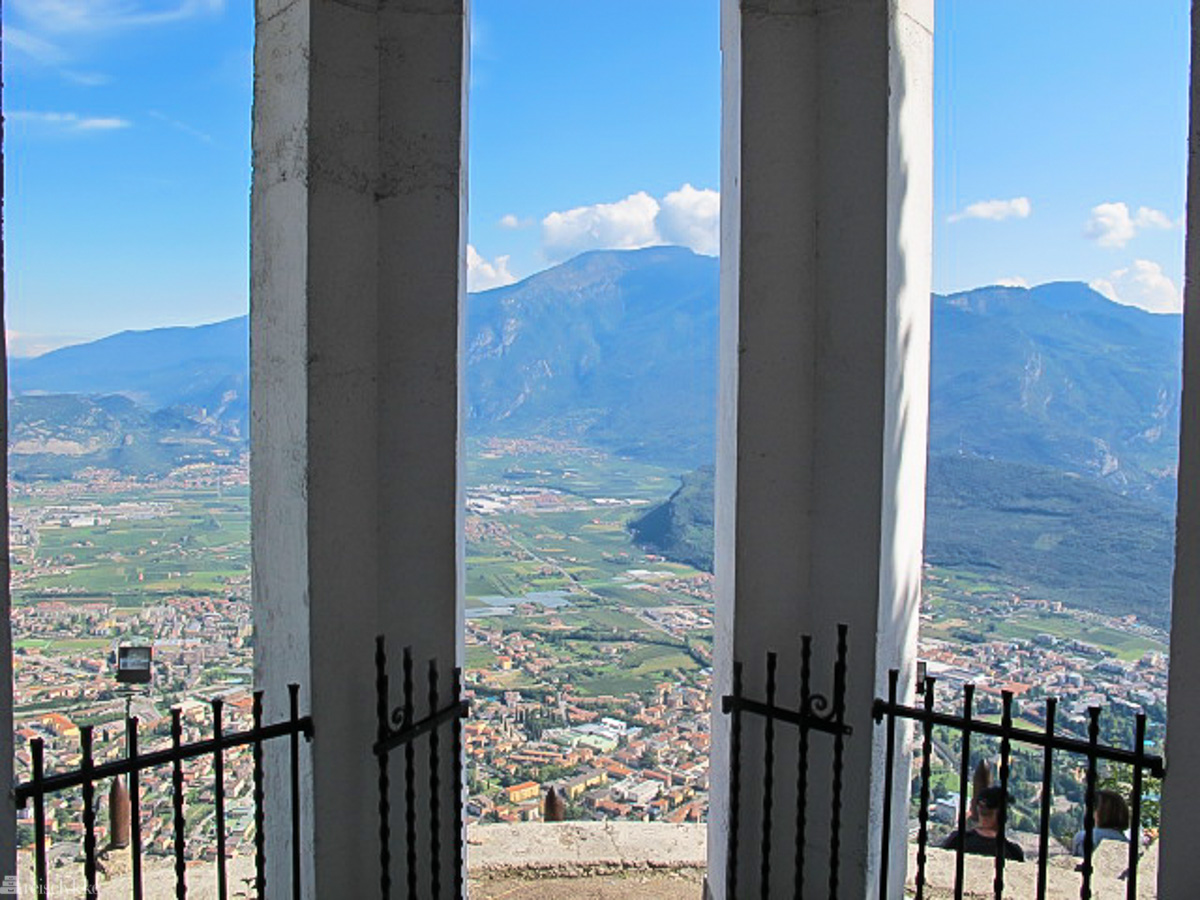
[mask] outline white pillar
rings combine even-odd
[[[1200,880],[1200,858],[1188,837],[1200,832],[1200,781],[1195,772],[1200,754],[1200,698],[1195,687],[1200,681],[1200,547],[1200,4],[1193,3],[1186,244],[1185,263],[1184,353],[1175,565],[1171,621],[1166,758],[1168,773],[1163,785],[1158,896],[1164,900],[1183,900],[1194,897]]]
[[[814,635],[816,689],[828,691],[838,622],[849,625],[848,719],[855,732],[847,742],[842,836],[842,896],[875,896],[882,764],[870,712],[873,697],[886,692],[886,670],[901,667],[905,689],[912,687],[923,537],[931,271],[933,0],[726,0],[723,5],[722,362],[717,494],[717,692],[727,694],[732,659],[745,663],[747,694],[763,696],[763,658],[769,649],[780,654],[780,704],[796,706],[800,634]],[[791,727],[779,727],[771,896],[791,896],[796,761]],[[761,743],[749,725],[744,736],[740,896],[757,895],[762,783]],[[824,895],[829,842],[829,740],[814,734],[808,822],[808,893]],[[723,898],[729,796],[721,789],[729,753],[728,717],[714,713],[713,791],[710,836],[710,887]],[[893,859],[900,874],[908,780],[903,770],[896,779]]]
[[[306,758],[304,855],[308,897],[366,897],[379,891],[377,771],[371,748],[375,738],[374,636],[385,634],[394,665],[393,704],[399,703],[400,648],[414,647],[419,714],[424,709],[426,664],[436,657],[446,672],[461,660],[461,516],[458,370],[464,251],[466,0],[396,0],[352,4],[327,0],[258,0],[255,79],[251,321],[252,389],[252,512],[257,684],[267,690],[268,718],[278,717],[286,705],[286,683],[296,681],[314,718],[315,738]],[[289,885],[285,768],[271,780],[268,883],[272,896],[283,896]],[[403,889],[405,879],[402,794],[394,792],[392,879]],[[427,828],[420,840],[421,891],[428,891]],[[443,815],[442,846],[459,841],[459,824]],[[392,767],[393,786],[403,765]]]

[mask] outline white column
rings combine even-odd
[[[1183,900],[1194,897],[1200,880],[1200,858],[1188,838],[1200,831],[1200,779],[1195,775],[1200,743],[1200,698],[1195,687],[1200,683],[1200,551],[1200,4],[1192,3],[1192,52],[1188,168],[1183,377],[1175,566],[1171,621],[1166,758],[1168,773],[1163,785],[1158,896],[1164,900]]]
[[[297,681],[314,718],[315,736],[306,764],[304,855],[309,897],[366,897],[379,890],[374,648],[374,635],[385,634],[394,665],[393,703],[398,703],[400,649],[411,644],[416,662],[418,712],[424,711],[426,663],[437,658],[446,672],[461,660],[461,520],[458,368],[464,249],[466,0],[394,0],[353,4],[329,0],[258,0],[255,86],[251,322],[252,388],[252,511],[257,683],[267,691],[268,717],[278,717],[286,702],[286,682]],[[271,786],[268,858],[271,895],[283,896],[289,882],[285,768]],[[405,877],[402,794],[394,792],[392,879],[403,889]],[[421,827],[420,890],[428,891],[427,828]],[[443,846],[460,840],[458,823],[443,814]]]
[[[800,634],[813,634],[815,689],[828,691],[838,622],[849,625],[848,719],[855,732],[847,742],[841,844],[843,897],[875,896],[883,767],[870,711],[873,697],[886,692],[887,669],[901,667],[906,690],[912,686],[921,572],[928,396],[932,178],[932,0],[728,0],[723,4],[722,359],[717,495],[717,692],[727,694],[732,660],[745,663],[747,693],[762,697],[765,652],[780,654],[780,704],[796,706]],[[791,728],[779,727],[771,896],[791,896],[796,760]],[[757,896],[763,748],[750,725],[744,735],[740,896]],[[808,892],[822,896],[828,878],[829,739],[814,734],[808,817]],[[713,793],[709,852],[711,889],[723,898],[729,802],[721,783],[728,766],[728,718],[717,711],[714,715]],[[907,770],[899,771],[895,788],[896,897],[901,896]]]

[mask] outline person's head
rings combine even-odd
[[[1004,808],[1007,799],[1005,791],[997,786],[985,788],[977,797],[976,802],[977,816],[981,824],[987,826],[993,826],[999,821],[1000,811]]]
[[[1096,804],[1094,812],[1094,822],[1097,827],[1125,831],[1130,827],[1130,814],[1128,806],[1124,798],[1120,793],[1109,790],[1098,790],[1096,796]]]
[[[980,760],[974,771],[972,781],[972,795],[977,798],[987,789],[992,785],[992,774],[990,766],[986,760]]]
[[[991,770],[986,760],[981,760],[973,772],[970,812],[972,818],[978,818],[978,805],[979,799],[983,792],[991,786],[992,778]]]

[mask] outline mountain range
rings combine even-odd
[[[59,478],[90,465],[138,475],[161,474],[191,462],[236,460],[246,449],[249,417],[248,376],[249,359],[248,316],[208,325],[122,332],[93,342],[66,347],[38,357],[9,360],[9,427],[10,473],[22,478]]]
[[[1179,417],[1182,323],[1179,315],[1155,315],[1111,301],[1082,284],[1062,282],[1032,288],[992,287],[932,298],[929,552],[931,559],[1022,573],[1022,544],[1002,537],[1009,526],[1041,547],[1073,548],[1076,573],[1087,569],[1087,547],[1109,546],[1096,529],[1132,527],[1137,558],[1120,590],[1157,597],[1168,575]],[[468,299],[465,353],[467,429],[472,436],[539,434],[566,438],[685,471],[711,463],[714,453],[718,328],[718,261],[680,248],[589,252],[513,285],[473,295]],[[160,472],[190,461],[227,459],[244,451],[248,427],[248,322],[244,317],[206,326],[130,332],[10,363],[10,443],[12,471],[16,477],[56,477],[87,465],[115,467],[136,474]],[[711,477],[702,471],[686,478],[681,489],[691,513],[653,512],[640,532],[650,544],[670,543],[678,556],[705,563],[705,527],[711,531]],[[1078,535],[1034,536],[1031,522],[1054,520],[1081,526]],[[1022,481],[1059,498],[1047,517],[1033,511]],[[1117,496],[1121,512],[1084,523]],[[689,519],[707,504],[709,523]]]
[[[1034,464],[1095,477],[1123,493],[1142,493],[1173,505],[1177,467],[1182,359],[1182,316],[1154,314],[1117,304],[1080,283],[1053,283],[1031,289],[995,287],[933,298],[929,447],[931,454],[949,453]]]
[[[714,458],[717,379],[718,306],[718,260],[676,247],[657,247],[634,251],[589,253],[513,285],[471,296],[468,309],[466,361],[468,430],[476,434],[550,433],[580,439],[616,453],[683,467],[699,465]]]
[[[718,262],[681,248],[658,247],[641,250],[590,252],[510,286],[470,296],[465,354],[468,430],[478,436],[539,433],[576,438],[603,449],[685,469],[711,462],[714,454],[718,312]],[[1168,500],[1173,497],[1180,393],[1182,323],[1179,315],[1156,315],[1112,302],[1081,283],[1053,283],[1031,289],[995,287],[933,298],[930,452],[1023,462],[1094,477],[1123,492]],[[246,438],[248,418],[248,321],[243,317],[211,325],[129,332],[10,363],[10,394],[14,402],[14,440],[31,421],[40,421],[38,438],[49,448],[57,437],[75,443],[76,418],[60,436],[44,395],[68,394],[87,399],[118,393],[145,413],[168,410],[195,423],[195,439],[229,445]],[[67,454],[86,459],[85,447],[70,446]]]

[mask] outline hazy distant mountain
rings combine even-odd
[[[718,261],[675,246],[639,250],[591,252],[511,286],[472,296],[468,315],[467,364],[468,427],[476,434],[547,432],[569,434],[618,453],[686,467],[711,461],[714,453],[717,378],[718,304]]]
[[[236,460],[246,448],[248,429],[248,318],[242,317],[209,325],[123,332],[94,342],[63,348],[35,358],[10,360],[10,469],[16,478],[63,478],[84,467],[112,468],[133,475],[163,474],[188,463]]]
[[[37,394],[124,395],[148,410],[173,408],[205,420],[232,436],[246,436],[248,418],[248,375],[249,353],[248,316],[207,325],[122,332],[99,340],[63,348],[34,358],[9,360],[10,394],[14,396]]]
[[[634,251],[589,253],[510,286],[471,296],[467,327],[468,428],[476,435],[538,433],[570,435],[621,454],[636,455],[687,468],[712,459],[716,401],[717,261],[674,246]],[[128,332],[27,360],[12,360],[10,391],[15,397],[36,394],[124,395],[147,409],[175,408],[230,433],[247,434],[248,320],[243,317],[207,326]]]
[[[469,427],[476,433],[558,431],[572,433],[604,448],[688,468],[712,461],[715,429],[718,261],[677,248],[653,248],[645,251],[589,253],[517,284],[471,298],[467,356]],[[1030,289],[994,287],[933,299],[930,451],[1025,463],[1096,477],[1121,492],[1173,500],[1181,377],[1182,318],[1119,305],[1079,283],[1054,283]]]
[[[680,248],[662,247],[641,250],[590,252],[518,283],[469,298],[466,347],[468,429],[474,434],[569,434],[602,448],[686,469],[712,462],[715,430],[718,287],[718,261]],[[1060,283],[1028,289],[992,287],[934,299],[930,450],[1043,466],[1095,477],[1124,493],[1173,497],[1180,393],[1181,316],[1151,314],[1111,302],[1082,284]],[[245,437],[247,413],[247,321],[245,317],[208,326],[125,333],[12,364],[11,392],[19,397],[36,393],[123,394],[149,410],[172,409],[194,420],[202,432]]]
[[[51,479],[68,477],[86,467],[113,469],[136,476],[163,475],[188,463],[236,461],[246,448],[244,439],[189,415],[175,407],[151,411],[120,394],[95,397],[73,394],[26,395],[9,400],[9,442],[11,475],[19,479]]]

